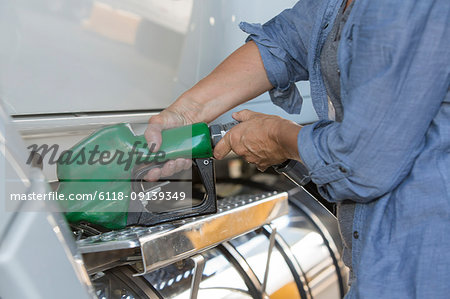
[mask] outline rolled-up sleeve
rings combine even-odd
[[[263,25],[257,24],[241,23],[240,28],[245,32],[249,34],[247,41],[252,40],[256,43],[260,52],[269,80],[274,88],[269,93],[273,102],[289,113],[300,113],[302,103],[302,99],[298,90],[296,87],[295,82],[303,80],[308,80],[307,59],[309,42],[313,24],[316,14],[314,11],[321,1],[304,0],[299,2],[292,8],[284,11]]]
[[[312,180],[319,185],[319,190],[324,197],[331,201],[338,201],[348,199],[364,203],[369,202],[393,190],[406,177],[413,167],[415,160],[426,146],[427,132],[433,119],[448,99],[449,78],[450,42],[448,19],[449,3],[444,1],[406,1],[401,5],[380,4],[376,1],[367,1],[366,7],[359,7],[364,22],[347,24],[340,45],[341,76],[344,117],[342,122],[321,121],[302,128],[298,137],[299,156],[310,170]]]

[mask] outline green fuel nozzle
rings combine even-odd
[[[83,140],[61,155],[57,164],[57,174],[59,181],[58,193],[62,193],[67,200],[62,202],[67,220],[71,223],[85,222],[111,229],[119,229],[129,225],[149,225],[199,215],[216,212],[216,198],[213,153],[213,148],[229,129],[237,123],[209,126],[204,122],[162,131],[162,143],[158,152],[152,152],[143,136],[135,135],[129,124],[118,124],[100,129]],[[200,204],[186,209],[153,212],[140,200],[134,200],[130,195],[134,192],[142,192],[141,186],[143,177],[151,168],[159,167],[167,161],[179,158],[192,158],[199,171],[199,174],[206,191],[205,196]],[[114,200],[105,197],[105,194],[114,194]]]

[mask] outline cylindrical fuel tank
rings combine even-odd
[[[93,283],[96,287],[99,298],[244,298],[321,298],[325,299],[342,298],[346,290],[346,271],[339,257],[340,240],[336,235],[335,220],[325,208],[321,207],[309,193],[300,188],[295,192],[291,192],[289,200],[289,213],[255,230],[222,243],[192,258],[180,260],[141,276],[132,276],[141,271],[133,266],[123,266],[102,272],[100,276],[93,276]],[[113,294],[122,294],[117,297]]]

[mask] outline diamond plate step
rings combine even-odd
[[[218,212],[214,214],[189,218],[170,223],[149,227],[131,227],[121,230],[108,232],[77,241],[80,252],[86,254],[104,253],[108,251],[135,248],[140,248],[143,266],[143,270],[141,274],[145,274],[153,270],[170,264],[178,260],[186,258],[213,247],[223,242],[256,229],[288,213],[288,196],[287,192],[279,193],[274,192],[265,194],[230,197],[218,201]]]

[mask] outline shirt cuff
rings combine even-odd
[[[255,42],[258,47],[268,78],[274,88],[269,91],[270,98],[274,104],[280,107],[287,112],[291,114],[300,114],[303,100],[294,82],[290,82],[288,71],[286,65],[288,62],[288,54],[272,40],[266,32],[261,24],[250,24],[242,21],[239,25],[240,29],[249,34],[246,42],[251,40]]]
[[[319,191],[323,197],[330,201],[336,201],[337,198],[330,193],[331,189],[333,194],[339,189],[346,188],[346,184],[343,179],[344,179],[351,175],[351,170],[343,161],[334,161],[330,158],[325,159],[323,156],[327,154],[327,149],[322,149],[320,143],[315,142],[324,126],[331,124],[332,122],[324,120],[325,121],[319,121],[313,124],[302,127],[299,133],[297,142],[298,144],[299,156],[309,171],[311,179],[318,187]]]

